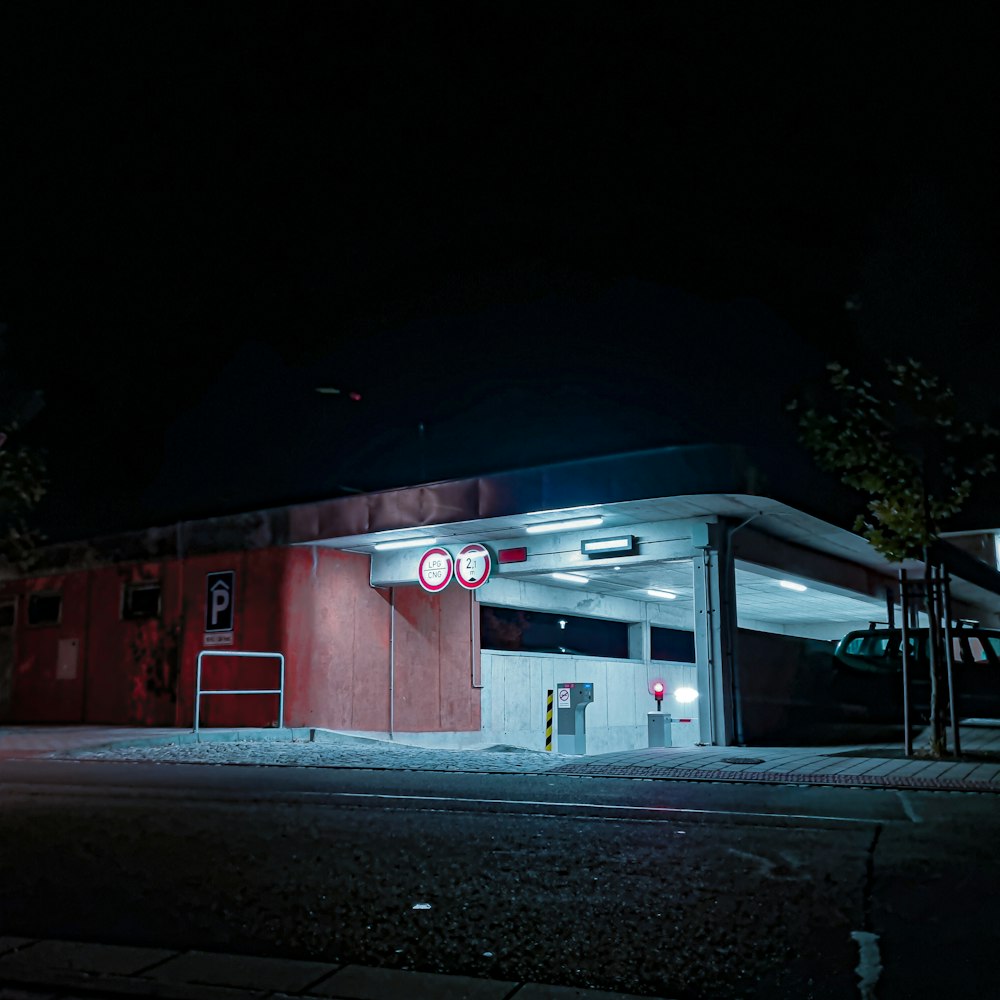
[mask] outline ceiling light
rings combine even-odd
[[[784,580],[779,580],[779,584],[782,588],[797,592],[803,592],[808,589],[806,586],[796,582]]]
[[[654,589],[650,589],[645,592],[650,596],[655,598],[672,600],[677,598],[677,594],[661,590]]]
[[[588,577],[579,574],[569,573],[555,572],[550,575],[555,579],[568,582],[579,583],[585,583],[589,581]]]
[[[633,535],[627,535],[596,539],[581,540],[581,553],[588,556],[597,555],[608,555],[616,553],[630,553],[634,549],[635,539]]]
[[[603,523],[603,517],[595,516],[568,520],[538,523],[525,526],[525,531],[530,534],[534,534],[598,526]]]
[[[374,548],[379,551],[383,551],[415,547],[435,544],[438,539],[421,537],[422,538],[414,538],[379,542],[375,543]]]

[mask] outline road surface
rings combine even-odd
[[[995,847],[1000,826],[999,799],[989,795],[591,778],[544,774],[477,774],[33,760],[0,762],[0,933],[310,958],[497,978],[557,983],[676,998],[778,997],[796,998],[923,997],[946,991],[993,995],[1000,874]]]

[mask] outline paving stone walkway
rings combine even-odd
[[[496,773],[540,773],[668,780],[749,782],[906,788],[948,791],[1000,792],[1000,725],[962,726],[963,760],[932,760],[920,754],[906,758],[898,746],[805,748],[648,748],[581,757],[506,746],[467,749],[437,748],[311,729],[206,731],[103,729],[96,727],[0,727],[0,758],[42,757],[83,760],[407,770]],[[927,741],[917,738],[914,746],[921,747]]]
[[[0,936],[0,1000],[77,1000],[116,997],[155,997],[165,1000],[327,1000],[529,1000],[640,1000],[629,994],[533,983],[524,983],[311,961],[197,951],[180,952],[164,949]]]

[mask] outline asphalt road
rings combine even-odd
[[[552,775],[457,774],[31,760],[0,762],[0,933],[290,956],[593,987],[677,998],[784,997],[790,998],[925,997],[941,992],[993,995],[998,931],[1000,799],[987,795],[586,778]]]

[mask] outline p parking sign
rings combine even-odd
[[[206,581],[205,629],[204,646],[232,645],[233,639],[235,585],[235,571],[222,571],[207,574]]]

